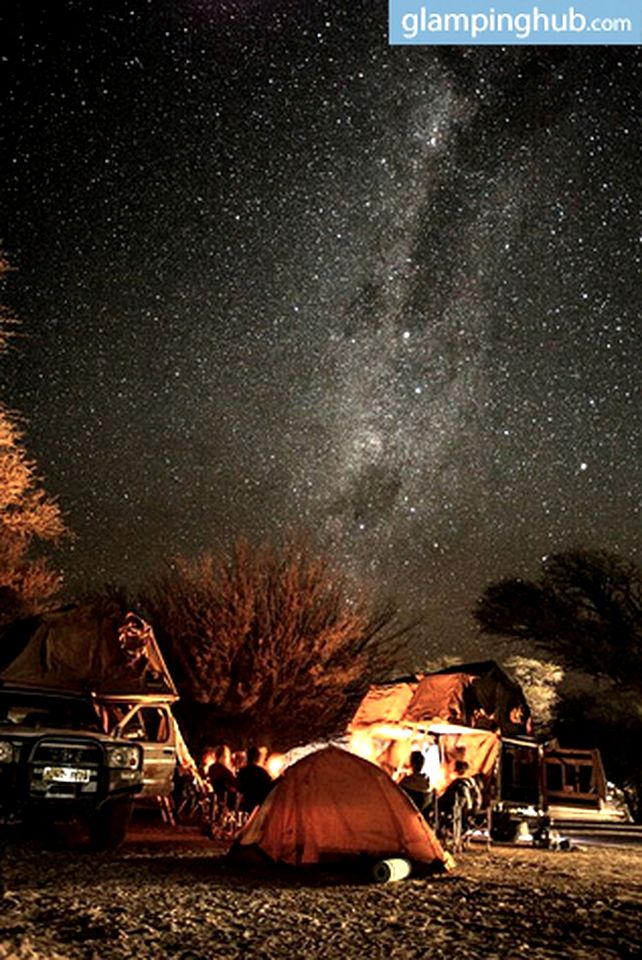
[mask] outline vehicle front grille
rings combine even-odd
[[[103,762],[103,755],[100,745],[90,742],[67,741],[42,739],[33,746],[28,762],[28,792],[32,798],[58,800],[62,799],[89,798],[96,795],[98,791],[100,773]]]
[[[100,766],[102,758],[102,752],[99,746],[91,743],[66,743],[46,741],[40,741],[34,748],[31,758],[31,762],[52,765],[73,765],[80,766],[95,765]]]

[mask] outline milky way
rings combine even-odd
[[[3,29],[4,132],[1,236],[15,268],[4,298],[23,317],[25,338],[3,364],[4,400],[27,416],[29,446],[78,538],[59,555],[70,591],[109,580],[134,585],[166,555],[228,543],[238,534],[261,537],[304,531],[353,573],[424,621],[420,653],[475,650],[468,613],[483,586],[501,576],[533,572],[541,554],[578,545],[604,547],[637,557],[640,500],[639,305],[639,52],[630,48],[388,48],[385,4],[301,3],[65,1],[53,12],[45,2],[4,4],[15,19]]]

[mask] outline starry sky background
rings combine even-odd
[[[640,174],[639,99],[642,59],[636,47],[389,48],[386,3],[289,0],[33,0],[4,0],[1,39],[2,152],[0,236],[14,268],[3,298],[23,319],[23,340],[2,363],[2,399],[28,418],[28,447],[77,536],[58,556],[70,593],[108,581],[135,585],[166,555],[229,542],[240,533],[254,538],[303,531],[359,578],[422,620],[420,654],[493,652],[475,641],[469,610],[485,585],[503,576],[535,574],[541,555],[579,545],[606,548],[639,560],[640,500]]]

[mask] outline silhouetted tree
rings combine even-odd
[[[554,692],[558,698],[549,729],[566,746],[600,747],[608,777],[628,790],[629,804],[639,817],[642,810],[642,768],[637,751],[630,748],[642,729],[640,694],[642,690],[642,572],[634,563],[606,551],[582,549],[554,555],[543,560],[541,576],[536,581],[506,580],[488,587],[474,609],[481,631],[528,642],[547,651],[574,671],[574,682],[594,678],[581,692],[565,682]]]
[[[152,623],[181,694],[180,715],[195,750],[215,737],[226,737],[236,744],[259,739],[280,750],[340,730],[370,681],[381,679],[392,663],[404,628],[395,628],[395,613],[388,607],[374,608],[368,601],[354,595],[346,579],[334,571],[326,559],[311,555],[307,549],[291,545],[279,551],[267,543],[255,550],[245,541],[238,541],[229,556],[202,554],[194,563],[180,557],[167,565],[143,600],[143,607]]]
[[[504,661],[502,665],[520,685],[531,709],[535,735],[546,736],[551,733],[560,696],[559,688],[564,678],[564,672],[559,665],[550,661],[521,656],[513,656]]]
[[[477,603],[474,613],[482,632],[528,641],[562,659],[566,665],[595,676],[604,676],[622,687],[642,690],[642,571],[632,562],[606,551],[581,549],[550,556],[543,561],[541,574],[538,581],[506,580],[488,587]]]
[[[58,504],[44,492],[34,462],[28,458],[24,445],[24,436],[15,413],[0,404],[0,624],[37,611],[59,589],[61,582],[60,574],[52,570],[44,557],[33,556],[36,546],[45,542],[55,542],[67,533]],[[15,321],[0,306],[0,354],[4,351],[13,332],[11,326]],[[0,254],[0,280],[8,269],[6,261]]]

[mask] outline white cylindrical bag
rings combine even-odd
[[[376,882],[382,883],[391,882],[403,879],[409,876],[411,872],[411,865],[408,860],[400,858],[386,859],[378,862],[373,869],[373,876]]]

